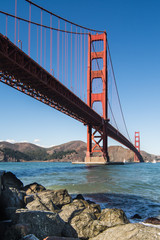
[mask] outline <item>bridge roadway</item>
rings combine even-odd
[[[31,58],[14,44],[6,37],[0,33],[0,81],[40,101],[60,111],[81,122],[86,125],[91,125],[94,129],[98,129],[103,132],[103,120],[101,116],[92,109],[84,102],[54,77]],[[137,156],[140,162],[144,162],[143,161],[142,157],[138,151],[130,141],[126,138],[116,129],[109,123],[104,123],[108,125],[107,126],[108,136],[112,138],[121,143],[133,151]]]

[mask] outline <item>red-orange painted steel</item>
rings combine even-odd
[[[90,108],[92,108],[95,101],[96,102],[101,102],[102,104],[103,113],[102,124],[101,122],[102,128],[102,132],[97,129],[92,134],[92,126],[88,126],[87,133],[87,157],[89,156],[93,156],[93,152],[98,152],[102,153],[103,156],[106,161],[109,161],[108,155],[107,144],[107,136],[108,138],[107,129],[108,116],[107,103],[108,96],[107,93],[107,50],[106,46],[107,38],[105,31],[103,34],[89,35],[88,40],[88,63],[87,84],[87,103]],[[94,78],[101,78],[103,84],[103,88],[102,93],[92,93],[92,83]],[[91,51],[91,47],[94,42],[97,41],[103,41],[104,49],[99,52]],[[98,66],[98,59],[102,59],[103,61],[103,70],[99,69],[96,71],[92,69],[92,60],[96,60]],[[92,148],[92,141],[94,142],[94,146]]]
[[[135,147],[138,151],[140,154],[140,132],[135,132]],[[139,160],[136,154],[134,154],[134,162],[138,162]]]

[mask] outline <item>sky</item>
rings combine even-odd
[[[154,154],[160,155],[160,129],[159,125],[160,115],[160,34],[160,0],[98,0],[76,0],[60,0],[56,1],[42,0],[34,0],[35,3],[69,20],[81,25],[91,28],[106,30],[110,49],[120,98],[127,126],[131,139],[134,140],[134,131],[140,131],[141,150]],[[77,140],[81,140],[86,142],[87,130],[83,124],[9,87],[0,82],[0,140],[14,142],[31,142],[46,147],[57,145],[70,141]],[[1,3],[1,10],[14,13],[14,0],[6,0]],[[120,145],[116,142],[110,140],[109,144]],[[21,0],[22,5],[26,0]]]

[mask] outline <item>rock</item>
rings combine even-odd
[[[14,225],[6,229],[4,236],[2,239],[5,240],[18,240],[22,238],[20,237],[23,237],[20,232],[20,231],[16,229]]]
[[[35,235],[31,234],[25,236],[20,240],[39,240]]]
[[[60,208],[64,205],[71,203],[71,196],[69,195],[67,190],[65,189],[62,189],[58,190],[54,190],[56,191],[51,190],[47,190],[39,193],[36,195],[41,199],[46,198],[44,199],[52,200],[53,203],[59,208]]]
[[[115,209],[106,209],[102,210],[102,211],[99,218],[100,221],[105,223],[108,227],[112,227],[118,225],[129,223],[129,221],[126,216],[123,210],[114,208]]]
[[[88,239],[91,240],[160,240],[160,229],[146,226],[143,225],[138,223],[134,224],[130,224],[132,223],[129,224],[121,225],[109,228],[95,237]]]
[[[78,237],[78,235],[76,231],[69,223],[65,223],[62,233],[62,236],[76,238]]]
[[[85,209],[85,205],[83,204],[84,203],[80,204],[82,202],[78,201],[75,201],[75,200],[71,203],[66,205],[61,208],[62,211],[59,214],[62,219],[66,222],[70,223],[71,219],[75,216],[80,212],[81,212]]]
[[[5,209],[5,213],[6,219],[11,219],[12,217],[15,213],[17,209],[17,207],[8,207],[6,208]]]
[[[142,219],[142,217],[138,214],[136,214],[132,216],[131,219]]]
[[[88,202],[84,200],[80,199],[77,199],[73,200],[73,202],[67,205],[63,206],[61,210],[62,210],[59,214],[62,219],[66,222],[69,222],[70,224],[71,219],[75,216],[81,212],[85,209],[87,209],[95,215],[100,213],[101,211],[100,206],[97,204],[88,204]]]
[[[19,235],[23,236],[22,237],[26,235],[30,232],[30,226],[27,224],[22,224],[18,223],[20,224],[13,225],[14,227],[17,231],[18,233],[19,231]]]
[[[2,191],[2,195],[1,195],[3,203],[6,208],[9,207],[23,208],[25,205],[24,200],[25,192],[22,191],[15,188],[9,187]]]
[[[3,187],[2,182],[2,178],[5,173],[5,171],[1,170],[0,171],[0,194],[1,196],[1,192]]]
[[[60,210],[47,195],[45,196],[44,194],[44,196],[40,198],[39,196],[34,196],[34,200],[28,203],[26,206],[27,209],[32,210],[38,211],[38,210],[42,211],[46,211],[59,212]]]
[[[25,225],[27,225],[29,230],[28,234],[34,234],[37,238],[42,239],[46,237],[47,236],[61,236],[61,234],[65,224],[63,220],[61,219],[57,213],[48,212],[42,211],[32,211],[25,209],[18,209],[13,217],[13,223]]]
[[[24,197],[24,201],[26,205],[31,202],[35,200],[35,195],[27,195]]]
[[[66,224],[63,231],[65,236],[71,236],[75,237],[75,233],[76,231],[78,235],[78,237],[86,238],[95,236],[101,232],[101,231],[106,229],[106,227],[103,223],[95,222],[93,221],[97,219],[97,215],[100,214],[101,210],[99,205],[97,204],[90,204],[86,201],[81,199],[76,199],[71,203],[62,207],[61,210],[62,210],[59,214],[62,219],[67,223],[71,225],[72,229],[71,228],[73,236],[65,233],[70,231],[65,227],[69,227]],[[73,232],[73,229],[74,229],[75,232]]]
[[[81,240],[79,238],[75,238],[61,237],[50,236],[44,239],[42,240]]]
[[[10,187],[15,188],[20,190],[21,188],[22,190],[23,184],[12,172],[5,172],[2,177],[2,182],[3,188],[4,190],[10,188]]]
[[[47,189],[43,186],[35,182],[34,183],[27,185],[24,187],[23,188],[24,191],[26,191],[26,194],[29,195],[36,193],[41,192]]]
[[[70,221],[71,226],[75,229],[77,233],[79,238],[83,238],[87,239],[87,238],[95,236],[96,235],[92,235],[90,228],[90,227],[93,223],[94,219],[95,221],[96,219],[95,215],[91,212],[92,211],[88,209],[84,209],[81,213],[80,211],[79,214],[75,214],[77,215],[73,217]]]
[[[29,202],[26,206],[29,210],[42,210],[46,211],[59,212],[60,208],[64,205],[69,204],[71,201],[71,197],[65,189],[60,189],[62,190],[55,190],[57,191],[50,190],[46,190],[36,194],[30,198],[29,197],[25,199],[27,203],[27,199],[29,198]],[[33,202],[32,200],[33,198]]]
[[[144,221],[145,223],[149,223],[157,225],[160,225],[160,219],[153,217],[151,217],[149,218]]]
[[[4,220],[6,221],[0,221],[0,239],[3,239],[4,240],[5,238],[6,233],[11,226],[12,224],[12,222],[10,221]]]
[[[78,199],[85,200],[82,194],[78,194],[75,198],[76,199]]]

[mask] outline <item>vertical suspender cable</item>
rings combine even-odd
[[[7,36],[8,24],[8,16],[6,14],[6,38]]]
[[[62,33],[62,84],[64,82],[63,77],[63,71],[64,73],[63,68],[63,63],[64,61],[63,62],[64,56],[63,55],[63,51],[64,45],[63,47],[64,42],[63,37],[64,39],[64,33]]]
[[[42,67],[42,8],[41,10],[41,34],[40,47],[40,64]]]
[[[86,76],[85,73],[86,73],[85,70],[85,63],[86,65],[85,56],[86,58],[85,51],[85,40],[86,36],[84,33],[84,54],[83,59],[84,57],[84,63],[83,70],[84,71],[83,74],[84,81],[83,79],[84,85],[84,102],[86,102],[85,91],[86,93],[86,85],[85,82],[86,84],[85,79],[86,81],[85,76]]]
[[[75,81],[74,79],[75,83],[75,92],[77,95],[77,78],[78,80],[77,75],[77,26],[76,28],[75,41],[75,62],[74,60],[75,64]]]
[[[50,73],[52,73],[52,28],[51,30],[52,26],[52,15],[50,15]]]
[[[65,85],[67,85],[66,81],[67,83],[66,73],[67,75],[66,70],[66,60],[67,62],[66,57],[67,48],[66,43],[66,21],[65,24],[65,73],[64,71],[65,77]]]
[[[17,9],[17,0],[15,0],[15,34],[14,32],[15,36],[13,37],[15,37],[14,42],[16,46],[16,23]]]
[[[44,30],[44,68],[46,68],[46,27]]]
[[[81,49],[80,54],[80,77],[81,81],[80,79],[81,83],[81,100],[82,98],[82,29],[81,32],[81,36],[80,34],[81,40],[80,46],[81,44],[80,49]]]
[[[58,26],[57,39],[57,77],[59,81],[59,43],[60,39],[59,35],[60,23],[60,19],[58,19]]]
[[[66,60],[67,58],[66,67],[66,73],[67,81],[67,85],[66,85],[69,89],[69,85],[68,72],[68,59],[69,61],[68,56],[68,32],[66,35],[66,43],[67,47],[66,52]]]
[[[37,64],[38,62],[38,25],[37,27]]]
[[[72,89],[72,23],[71,25],[71,91]]]
[[[31,20],[31,2],[29,5],[29,23],[28,36],[28,54],[30,57],[30,42],[31,32],[31,28],[30,30],[31,26],[31,22],[30,24]]]
[[[18,42],[20,40],[19,35],[19,18],[18,21]]]
[[[78,83],[77,88],[77,93],[80,97],[80,85],[79,72],[79,35],[77,35],[77,39],[78,37],[77,42],[77,69],[78,79],[77,77],[78,82],[76,83]]]

